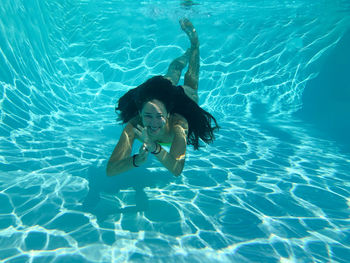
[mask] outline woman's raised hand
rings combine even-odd
[[[147,159],[149,152],[146,147],[144,143],[140,148],[138,153],[135,158],[135,164],[138,166],[140,166],[144,164],[147,160]]]
[[[139,140],[140,140],[144,143],[143,146],[145,146],[146,150],[147,150],[150,152],[154,152],[156,149],[157,148],[157,144],[150,138],[148,134],[147,129],[146,127],[142,127],[141,125],[137,125],[137,127],[133,129]]]

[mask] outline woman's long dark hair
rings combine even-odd
[[[138,87],[130,90],[119,99],[118,104],[115,110],[120,112],[119,117],[122,122],[126,123],[139,114],[144,104],[151,100],[156,99],[163,103],[170,114],[177,113],[183,116],[187,121],[189,127],[187,145],[193,145],[196,150],[199,148],[199,138],[203,140],[206,143],[211,143],[215,138],[214,131],[219,128],[216,119],[211,114],[200,107],[191,99],[186,95],[182,87],[172,85],[171,81],[161,76],[156,76],[149,79]]]

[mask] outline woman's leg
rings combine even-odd
[[[191,47],[181,56],[172,61],[169,66],[168,71],[164,77],[170,80],[174,84],[172,85],[177,85],[181,76],[182,71],[186,66],[188,62],[189,64],[188,69],[185,75],[184,80],[184,85],[183,87],[186,94],[189,97],[197,103],[198,103],[198,91],[199,69],[199,43],[197,33],[192,23],[187,19],[181,19],[180,24],[182,29],[188,36],[191,43]]]
[[[172,82],[172,84],[176,86],[178,83],[181,76],[182,71],[186,66],[188,62],[190,49],[188,49],[183,55],[177,58],[173,61],[171,63],[165,76],[164,77],[168,79]]]
[[[200,63],[199,56],[199,45],[198,36],[196,31],[192,23],[187,19],[181,19],[180,22],[181,27],[188,36],[190,40],[191,44],[191,48],[189,50],[189,66],[184,78],[184,90],[187,95],[198,104],[198,91],[199,71],[199,67]]]

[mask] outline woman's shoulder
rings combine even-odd
[[[141,119],[139,115],[136,116],[131,119],[130,119],[128,123],[132,125],[133,127],[137,127],[137,125],[141,125],[142,123]]]
[[[135,128],[139,125],[141,125],[141,121],[140,117],[136,116],[135,116],[127,122],[125,128],[124,126],[124,131],[127,135],[128,137],[133,138],[137,138],[137,136],[135,132],[134,133],[134,128]]]
[[[171,115],[171,125],[173,129],[180,127],[186,130],[188,130],[188,123],[186,119],[186,118],[181,115],[177,113],[175,113]]]

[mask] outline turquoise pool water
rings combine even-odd
[[[222,262],[346,262],[350,257],[350,188],[349,113],[348,48],[350,7],[348,1],[204,1],[126,1],[77,1],[1,0],[0,12],[0,262],[7,262]],[[177,22],[180,17],[188,17],[197,28],[201,45],[200,104],[217,118],[221,128],[214,143],[197,151],[189,149],[183,175],[176,179],[154,159],[145,166],[113,178],[105,177],[105,164],[120,135],[121,126],[116,123],[114,105],[122,94],[152,76],[165,73],[170,62],[187,49],[190,43]]]

